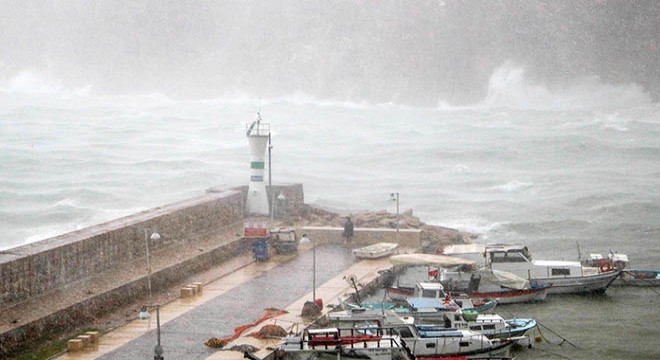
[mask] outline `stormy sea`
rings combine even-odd
[[[274,183],[304,183],[306,203],[350,212],[385,209],[396,212],[389,193],[399,192],[401,212],[409,209],[424,222],[478,233],[480,241],[525,243],[536,258],[575,260],[579,254],[618,252],[629,255],[631,268],[660,269],[660,106],[637,85],[611,85],[587,78],[559,90],[527,79],[523,69],[503,66],[491,74],[487,97],[472,106],[455,106],[439,98],[436,106],[414,107],[391,103],[341,102],[298,93],[270,99],[238,95],[204,100],[176,100],[157,93],[126,96],[97,96],[87,89],[66,90],[46,83],[27,71],[0,89],[0,251],[205,193],[206,188],[245,185],[249,179],[249,152],[245,130],[258,111],[272,129],[272,175]],[[660,296],[656,289],[610,288],[605,296],[552,296],[543,304],[502,306],[497,311],[505,317],[534,317],[546,327],[541,329],[548,342],[535,343],[533,349],[515,354],[519,359],[651,359],[660,356],[657,340],[660,335]]]

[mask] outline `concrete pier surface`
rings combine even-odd
[[[225,350],[235,345],[250,344],[260,349],[255,355],[263,358],[270,352],[267,348],[277,344],[278,340],[261,340],[246,335],[256,331],[268,324],[277,324],[288,330],[303,329],[311,320],[300,317],[304,303],[312,299],[312,256],[311,245],[300,249],[298,256],[275,256],[264,262],[252,262],[204,285],[202,293],[190,298],[181,298],[160,307],[161,339],[165,359],[243,359],[243,353],[236,351],[221,350],[206,346],[205,341],[213,337],[222,338],[231,336],[235,327],[253,322],[262,316],[265,308],[276,308],[286,310],[286,314],[273,318],[245,331],[240,337],[226,345]],[[322,299],[325,304],[337,304],[339,300],[354,292],[344,278],[354,274],[360,284],[368,284],[379,277],[381,271],[391,268],[388,259],[356,261],[349,248],[337,245],[323,245],[316,248],[316,297]],[[101,336],[97,344],[80,351],[63,354],[55,359],[152,359],[156,343],[155,312],[152,316],[149,320],[135,320]],[[330,309],[326,305],[324,313]]]

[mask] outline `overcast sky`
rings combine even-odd
[[[444,98],[457,103],[474,102],[484,97],[489,79],[495,69],[507,62],[521,67],[536,80],[559,86],[576,78],[595,77],[612,84],[638,83],[657,100],[660,96],[658,43],[660,18],[660,1],[592,1],[325,1],[161,1],[110,0],[106,1],[5,1],[0,4],[0,87],[5,87],[26,71],[48,83],[69,88],[89,86],[97,93],[133,93],[160,92],[173,97],[212,97],[241,92],[255,96],[275,96],[301,91],[320,98],[425,104]]]

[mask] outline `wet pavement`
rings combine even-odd
[[[234,328],[256,320],[262,316],[267,307],[283,308],[310,292],[312,288],[312,251],[304,251],[297,257],[269,269],[259,275],[224,293],[161,325],[161,341],[165,359],[205,359],[219,350],[205,346],[204,342],[212,337],[221,338],[232,336]],[[350,250],[339,246],[329,245],[318,247],[316,251],[317,269],[316,280],[317,286],[332,278],[355,262]],[[153,359],[153,349],[156,342],[156,331],[153,329],[102,356],[98,359]],[[327,304],[337,299],[324,299]]]

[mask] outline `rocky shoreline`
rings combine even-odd
[[[342,227],[347,216],[350,216],[356,228],[397,228],[397,215],[384,210],[372,211],[339,212],[314,208],[310,208],[300,213],[295,215],[286,222],[285,226],[321,226]],[[421,251],[427,253],[435,253],[437,248],[451,244],[471,243],[478,235],[461,231],[456,229],[423,223],[418,217],[414,216],[412,208],[399,214],[398,219],[398,224],[400,229],[417,229],[422,230],[420,234],[422,246]]]

